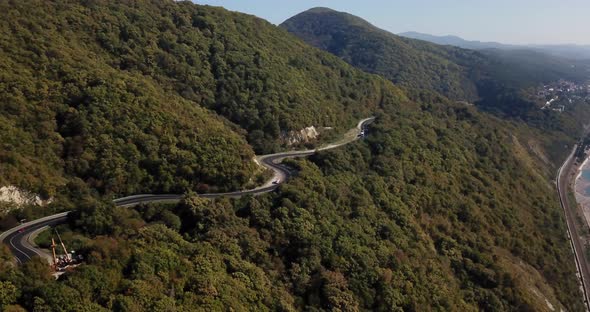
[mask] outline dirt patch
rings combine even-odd
[[[551,162],[543,150],[543,149],[537,141],[531,139],[527,142],[528,144],[529,150],[545,164],[547,165],[551,165]]]
[[[515,285],[518,292],[526,299],[527,303],[534,307],[534,311],[565,311],[564,307],[556,297],[554,291],[549,285],[542,275],[533,267],[516,257],[506,250],[501,248],[495,248],[494,253],[497,259],[496,263],[505,270],[513,273]]]

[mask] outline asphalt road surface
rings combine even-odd
[[[560,168],[557,175],[557,186],[560,202],[565,214],[568,231],[568,234],[574,255],[576,265],[579,277],[581,279],[582,291],[584,296],[584,300],[587,310],[590,309],[590,302],[588,299],[588,282],[590,282],[590,271],[588,264],[584,247],[584,243],[580,239],[578,233],[580,233],[579,225],[577,221],[577,203],[570,203],[570,199],[568,196],[569,186],[575,177],[574,177],[578,169],[574,165],[574,156],[577,146],[574,146],[573,150],[562,166]]]
[[[34,256],[38,256],[47,258],[47,255],[42,251],[36,248],[29,243],[29,239],[30,235],[39,229],[49,226],[54,226],[66,222],[68,212],[58,214],[46,217],[20,225],[1,234],[0,239],[3,243],[7,245],[13,254],[17,263],[21,264],[29,260]]]
[[[265,193],[273,191],[288,179],[291,175],[290,169],[280,163],[287,158],[306,157],[314,154],[318,151],[323,151],[339,147],[348,144],[361,138],[361,131],[366,132],[366,128],[368,124],[374,121],[374,116],[360,121],[349,137],[341,141],[321,147],[316,150],[306,150],[285,152],[267,155],[257,156],[256,161],[261,165],[273,171],[274,175],[273,178],[263,185],[259,187],[249,190],[221,193],[199,194],[199,196],[206,198],[229,197],[238,197],[246,195],[253,195]],[[39,256],[50,259],[43,251],[36,248],[28,241],[31,235],[40,229],[49,226],[53,226],[66,222],[68,212],[58,214],[46,217],[20,225],[0,234],[0,241],[8,246],[13,254],[17,263],[21,264],[29,260],[34,256]],[[128,207],[144,203],[169,202],[173,203],[181,200],[184,195],[176,194],[141,194],[120,198],[113,201],[117,206],[121,206]]]

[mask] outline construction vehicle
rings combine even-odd
[[[52,247],[53,265],[53,269],[57,272],[62,272],[69,267],[73,266],[77,266],[83,259],[81,255],[74,257],[74,251],[69,253],[56,228],[55,232],[58,238],[61,247],[63,251],[63,255],[58,255],[56,251],[57,245],[54,238],[52,238],[52,242],[51,249]]]

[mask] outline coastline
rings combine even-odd
[[[590,180],[585,180],[582,175],[584,170],[590,170],[590,156],[587,156],[584,161],[578,168],[576,177],[574,180],[574,193],[577,205],[581,208],[585,220],[588,225],[590,225],[590,197],[586,191],[590,186]]]
[[[588,162],[590,159],[590,155],[588,156],[587,156],[580,166],[579,166],[577,175],[575,181],[577,181],[581,176],[584,169],[590,169],[590,168],[587,168],[588,164]]]

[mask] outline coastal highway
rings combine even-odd
[[[255,195],[273,191],[290,177],[291,173],[287,167],[281,164],[284,159],[289,158],[304,157],[312,155],[318,151],[322,151],[336,148],[350,143],[360,138],[361,131],[366,132],[366,128],[368,124],[374,121],[374,116],[360,121],[357,126],[349,131],[342,140],[313,150],[292,151],[266,155],[258,156],[254,160],[259,164],[273,171],[273,178],[263,185],[253,189],[222,193],[199,194],[199,196],[206,198],[229,197],[238,197],[248,195]],[[47,255],[42,251],[36,248],[29,242],[32,234],[47,226],[53,226],[66,222],[68,212],[58,214],[49,216],[20,225],[0,234],[0,241],[8,246],[15,257],[16,262],[23,263],[29,260],[36,255],[47,258]],[[180,194],[139,194],[116,199],[113,201],[117,206],[128,207],[144,203],[164,203],[168,202],[172,203],[180,201],[184,196]]]
[[[581,233],[579,228],[580,226],[577,221],[577,203],[570,203],[570,199],[568,195],[569,187],[575,176],[577,169],[574,165],[574,156],[577,149],[577,144],[562,166],[558,170],[556,182],[560,202],[565,214],[568,233],[577,269],[581,282],[581,286],[587,311],[590,310],[590,301],[588,297],[588,282],[590,282],[590,271],[584,247],[584,243],[580,240],[578,233]]]

